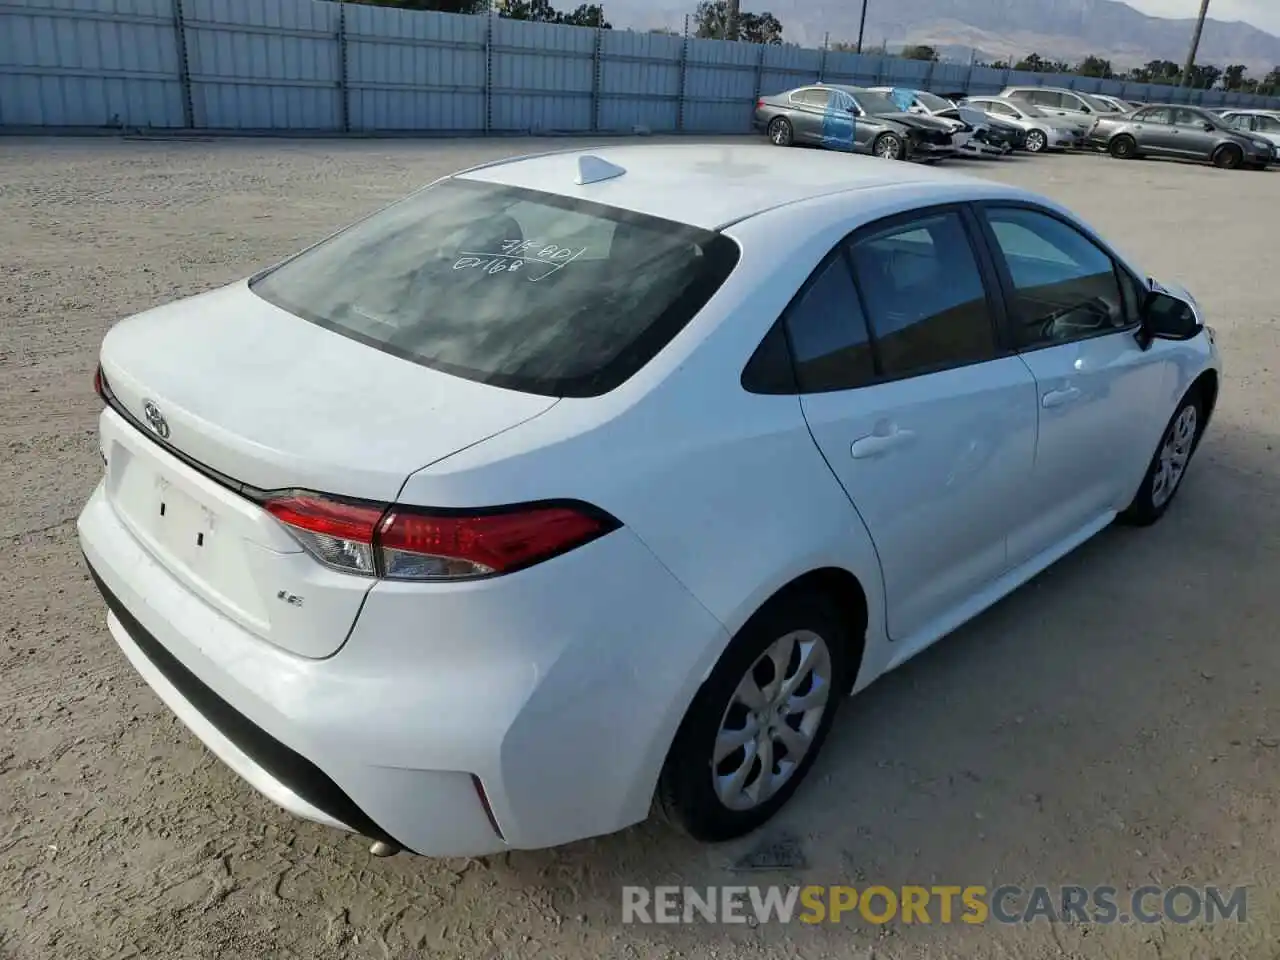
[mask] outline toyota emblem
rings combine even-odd
[[[143,412],[147,424],[161,439],[167,439],[170,434],[169,425],[157,406],[153,401],[146,399],[143,403]]]

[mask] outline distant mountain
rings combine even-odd
[[[1150,17],[1116,0],[870,0],[864,46],[877,47],[886,42],[892,50],[906,44],[925,43],[952,51],[956,48],[975,49],[993,57],[1018,58],[1037,51],[1042,57],[1075,61],[1092,54],[1108,58],[1116,67],[1139,65],[1156,58],[1182,62],[1186,55],[1195,20]],[[856,40],[861,3],[856,0],[742,0],[743,10],[772,12],[782,22],[786,41],[819,47],[828,34],[832,42]],[[1253,75],[1260,76],[1280,64],[1280,38],[1246,23],[1207,20],[1197,60],[1203,63],[1248,65]],[[617,26],[680,28],[683,16],[696,6],[696,0],[606,0],[608,16]]]

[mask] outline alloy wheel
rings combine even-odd
[[[878,156],[883,159],[896,160],[900,158],[902,151],[902,145],[898,138],[892,135],[886,135],[878,142],[876,151]]]

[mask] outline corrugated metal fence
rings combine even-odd
[[[945,92],[995,93],[1010,83],[1064,86],[1136,99],[1236,105],[1274,105],[1277,101],[1247,95],[1028,73],[829,51],[530,23],[483,16],[463,16],[313,0],[0,0],[0,127],[165,129],[438,134],[624,131],[644,127],[656,132],[745,132],[756,96],[815,81],[904,85]]]

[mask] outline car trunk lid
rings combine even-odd
[[[115,412],[103,416],[102,446],[107,465],[107,493],[117,514],[140,542],[191,591],[259,637],[304,656],[325,657],[342,646],[372,580],[322,566],[259,504],[264,491],[303,489],[351,498],[393,503],[410,473],[546,412],[557,399],[498,388],[446,374],[369,347],[279,310],[239,283],[122,321],[105,337],[101,355],[102,371]]]

